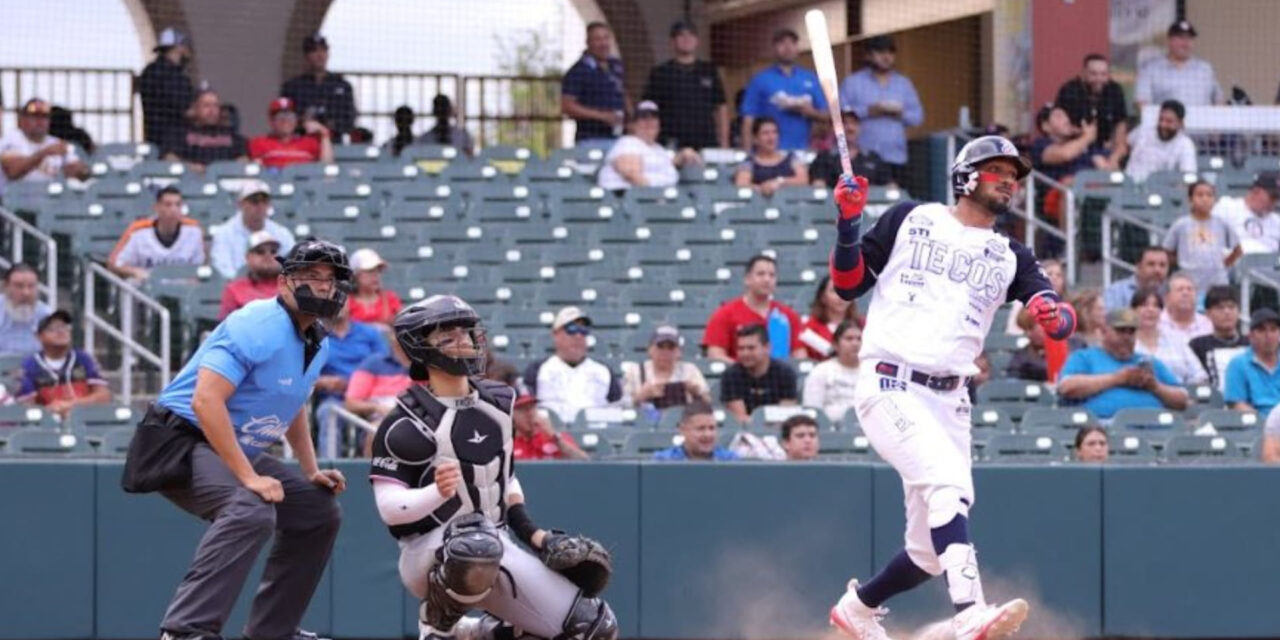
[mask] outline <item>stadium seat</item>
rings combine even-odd
[[[1127,408],[1117,411],[1112,420],[1112,429],[1118,432],[1142,432],[1150,434],[1183,434],[1187,428],[1183,418],[1180,414],[1170,410],[1142,408]]]
[[[421,169],[415,165],[399,159],[392,159],[361,167],[361,173],[362,178],[374,184],[376,188],[384,190],[389,193],[392,183],[401,183],[416,180],[422,175]]]
[[[699,207],[717,216],[734,208],[746,205],[759,203],[759,196],[757,191],[749,187],[741,187],[730,184],[723,185],[700,185],[693,188],[692,194]]]
[[[1051,432],[1063,435],[1075,433],[1081,427],[1098,424],[1097,418],[1088,410],[1082,407],[1054,407],[1037,406],[1029,408],[1023,415],[1019,427],[1020,431],[1027,433]]]
[[[1011,434],[994,435],[987,440],[982,450],[984,459],[993,462],[1061,462],[1066,460],[1065,447],[1055,438],[1049,435]]]
[[[1186,386],[1191,404],[1185,413],[1197,414],[1201,411],[1212,409],[1220,409],[1224,407],[1224,399],[1221,392],[1216,387],[1206,384]]]
[[[130,407],[123,405],[98,404],[100,405],[80,405],[73,408],[67,418],[68,431],[86,438],[92,443],[99,443],[103,441],[106,432],[112,429],[120,427],[133,427],[140,418]]]
[[[666,225],[677,224],[684,225],[707,222],[706,216],[692,202],[665,203],[650,203],[638,208],[627,208],[629,215],[639,223],[647,225]]]
[[[1152,440],[1140,434],[1129,432],[1127,433],[1111,433],[1108,438],[1109,450],[1109,461],[1115,463],[1124,463],[1148,465],[1157,463],[1158,455]]]
[[[20,405],[0,406],[0,429],[19,428],[31,428],[54,429],[59,428],[59,423],[55,415],[40,407]]]
[[[634,409],[621,407],[597,407],[581,409],[575,417],[573,423],[575,429],[619,427],[634,427],[638,416]]]
[[[758,406],[751,414],[748,427],[752,432],[760,433],[768,431],[775,433],[782,423],[794,415],[799,414],[807,415],[816,421],[820,432],[834,431],[834,428],[831,421],[821,409],[794,405],[787,406],[781,405]]]
[[[1256,412],[1246,412],[1227,409],[1207,409],[1200,413],[1196,421],[1195,432],[1200,433],[1205,430],[1204,435],[1219,435],[1227,437],[1236,443],[1248,442],[1256,439],[1262,434],[1263,420]]]
[[[819,438],[819,455],[826,456],[832,455],[865,457],[869,459],[875,459],[875,453],[867,437],[859,430],[854,431],[843,430],[820,433]]]
[[[541,203],[533,201],[486,201],[474,203],[468,208],[464,217],[467,220],[489,225],[520,224],[544,221],[544,213]]]
[[[83,437],[56,429],[33,427],[23,427],[8,434],[4,451],[4,456],[60,456],[83,455],[93,452],[89,444]]]
[[[634,285],[625,288],[618,292],[618,300],[620,305],[624,307],[639,306],[657,306],[661,307],[682,305],[686,300],[684,289],[650,285]]]
[[[619,453],[628,435],[635,432],[634,428],[621,427],[617,428],[587,429],[570,428],[563,431],[573,439],[583,451],[596,460],[610,458]]]
[[[334,160],[340,164],[357,163],[370,163],[377,162],[381,156],[381,150],[378,146],[370,144],[345,144],[341,145],[334,145],[333,150]]]
[[[113,457],[124,457],[127,453],[136,429],[134,426],[122,426],[110,429],[105,432],[97,449],[98,454]]]
[[[1028,405],[1051,405],[1053,401],[1053,395],[1043,383],[1009,379],[993,379],[979,386],[977,391],[978,403],[983,404],[996,402],[1011,403],[1020,403]]]
[[[335,163],[298,163],[289,165],[280,170],[279,179],[282,182],[298,183],[319,182],[327,180],[336,180],[342,176],[341,167]]]
[[[724,209],[715,216],[716,223],[737,227],[741,225],[781,225],[790,223],[791,219],[780,205],[772,203],[762,203],[755,202]]]
[[[468,183],[482,183],[495,180],[501,176],[501,171],[496,167],[484,162],[461,159],[452,162],[438,173],[441,181],[456,184],[461,188]]]
[[[614,203],[605,201],[577,202],[570,202],[548,201],[547,213],[554,222],[577,225],[586,224],[609,224],[622,215],[621,208]]]
[[[685,190],[675,187],[632,187],[624,191],[621,199],[624,209],[631,213],[638,213],[648,206],[658,204],[694,204],[688,196]]]
[[[683,436],[676,432],[667,430],[651,431],[637,430],[627,436],[622,449],[622,456],[637,458],[650,458],[658,451],[683,444]],[[663,414],[673,414],[678,416],[679,412],[670,411]]]
[[[1015,427],[1008,405],[997,404],[985,405],[979,405],[971,409],[971,425],[976,430],[983,430],[992,435],[999,433],[1014,433]]]
[[[520,174],[523,179],[533,183],[562,183],[574,180],[578,175],[573,168],[565,164],[551,160],[534,157],[525,163]]]
[[[1224,462],[1240,462],[1245,459],[1239,446],[1224,436],[1203,436],[1182,434],[1173,436],[1166,441],[1162,450],[1165,461],[1169,463],[1201,463]]]
[[[619,249],[618,245],[646,244],[653,238],[653,229],[646,225],[636,225],[628,223],[620,224],[615,224],[605,225],[593,225],[587,233],[587,246],[605,248],[608,252]]]
[[[817,187],[793,185],[780,187],[773,195],[770,201],[787,205],[789,209],[794,205],[807,204],[819,204],[834,210],[834,203],[831,190],[825,187]]]

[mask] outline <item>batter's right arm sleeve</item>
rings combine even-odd
[[[830,275],[836,291],[844,300],[853,300],[872,288],[888,260],[898,232],[908,213],[917,206],[915,202],[908,201],[897,204],[884,213],[866,235],[850,243],[838,240],[830,259]]]

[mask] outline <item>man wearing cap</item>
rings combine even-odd
[[[684,405],[696,400],[711,401],[708,384],[696,365],[681,358],[684,341],[676,326],[662,325],[655,328],[649,340],[648,359],[641,363],[625,362],[621,365],[624,381],[624,395],[638,408],[650,408],[660,411],[671,407]]]
[[[0,356],[25,356],[38,352],[40,344],[36,336],[36,329],[39,322],[51,313],[50,306],[39,298],[39,275],[31,265],[18,262],[5,271],[3,278],[3,289],[0,293]]]
[[[1123,88],[1111,77],[1109,60],[1103,54],[1091,53],[1084,58],[1080,75],[1063,84],[1059,89],[1054,103],[1065,110],[1073,126],[1080,127],[1091,122],[1096,128],[1096,138],[1092,144],[1095,151],[1103,152],[1107,170],[1118,170],[1121,166],[1121,160],[1127,155],[1128,115]]]
[[[1280,315],[1274,309],[1262,308],[1254,311],[1251,316],[1248,336],[1250,347],[1232,359],[1227,366],[1225,374],[1224,400],[1229,408],[1241,411],[1255,411],[1265,417],[1280,401],[1280,357],[1277,352],[1280,347]]]
[[[543,407],[558,414],[562,422],[571,423],[582,409],[614,405],[624,399],[620,382],[613,369],[587,356],[589,338],[591,331],[591,320],[579,307],[570,306],[561,309],[555,316],[552,326],[554,354],[527,367],[523,377],[525,392],[537,396]]]
[[[255,300],[271,298],[277,294],[277,277],[280,272],[280,264],[277,258],[279,252],[280,244],[269,231],[264,230],[251,233],[249,241],[249,248],[245,255],[246,274],[227,284],[223,291],[218,319],[223,320],[232,312]]]
[[[72,317],[68,311],[58,309],[38,322],[36,334],[41,346],[40,352],[27,357],[22,364],[22,381],[16,396],[17,402],[43,406],[65,420],[72,407],[88,404],[102,404],[110,402],[111,394],[106,381],[100,373],[96,361],[87,353],[72,346]]]
[[[1275,211],[1277,200],[1280,200],[1280,172],[1265,171],[1258,174],[1249,190],[1242,197],[1222,196],[1213,207],[1212,215],[1226,221],[1232,228],[1240,240],[1244,253],[1272,253],[1280,251],[1280,216]]]
[[[165,159],[184,162],[190,170],[201,173],[213,162],[235,160],[244,161],[248,160],[246,140],[232,127],[222,123],[222,106],[217,93],[208,89],[198,92],[192,106],[191,120],[184,129],[179,129],[176,136],[171,136],[162,146],[161,153]]]
[[[327,70],[329,55],[329,45],[323,36],[317,33],[306,37],[303,42],[305,72],[289,80],[281,88],[280,95],[289,98],[296,107],[296,112],[304,121],[315,120],[325,126],[331,134],[340,138],[354,128],[357,114],[352,86],[341,74],[331,73]]]
[[[138,80],[138,92],[141,98],[144,120],[144,139],[155,145],[162,145],[181,134],[185,128],[184,117],[195,96],[193,85],[187,74],[186,67],[192,54],[186,34],[170,26],[161,32],[154,50],[157,54],[155,60],[146,66]]]
[[[1119,410],[1125,408],[1167,408],[1180,411],[1188,405],[1188,394],[1168,367],[1157,359],[1135,354],[1137,320],[1136,311],[1126,308],[1108,311],[1100,346],[1075,351],[1068,358],[1059,374],[1058,390],[1060,398],[1073,404],[1081,404],[1100,418],[1109,419]]]
[[[278,253],[287,253],[294,245],[294,236],[287,228],[269,219],[271,208],[270,188],[265,181],[250,179],[243,182],[238,199],[239,211],[213,230],[210,257],[212,267],[225,279],[235,278],[238,271],[245,263],[245,252],[251,248],[250,237],[254,232],[265,231],[279,244]]]
[[[861,148],[859,141],[861,127],[861,120],[855,111],[846,106],[842,108],[842,117],[851,167],[854,175],[866,178],[870,185],[882,186],[894,183],[894,178],[890,165],[875,152]],[[809,167],[810,182],[814,186],[835,187],[843,170],[839,150],[832,146],[817,153]]]
[[[798,54],[798,35],[790,28],[781,28],[773,34],[772,41],[776,63],[753,76],[746,87],[740,111],[742,122],[740,135],[744,150],[751,152],[753,120],[764,115],[773,118],[778,125],[780,142],[779,147],[784,150],[800,150],[808,148],[811,121],[827,118],[827,104],[815,72],[795,64]]]
[[[557,432],[549,419],[539,413],[538,400],[534,395],[520,395],[515,401],[512,416],[513,433],[512,448],[512,456],[516,460],[568,459],[585,459],[589,457],[577,444],[569,433]]]
[[[293,164],[315,162],[333,162],[333,152],[330,131],[316,120],[307,120],[303,126],[305,135],[297,135],[298,121],[296,106],[291,98],[281,97],[273,100],[269,106],[270,134],[253,138],[249,143],[249,156],[266,167],[278,169]]]
[[[622,62],[613,55],[613,35],[609,26],[601,22],[592,22],[586,26],[586,49],[581,57],[563,77],[561,91],[561,108],[563,116],[574,119],[576,124],[575,143],[579,146],[588,141],[588,146],[604,146],[621,134],[630,101],[626,92]]]
[[[669,448],[655,452],[653,456],[654,460],[673,461],[701,460],[706,461],[728,461],[741,459],[739,455],[718,444],[720,427],[714,411],[709,403],[699,400],[684,407],[679,424],[681,439],[680,443]]]
[[[699,39],[695,25],[690,20],[680,19],[671,26],[670,35],[674,55],[672,59],[651,69],[642,98],[653,102],[668,116],[658,141],[664,146],[685,147],[700,149],[711,147],[729,148],[729,131],[730,117],[720,76],[714,64],[697,58]]]
[[[203,265],[206,260],[203,231],[197,220],[183,216],[183,199],[181,191],[175,186],[169,185],[157,191],[153,205],[154,217],[135,221],[124,232],[109,256],[107,262],[110,269],[122,277],[138,280],[146,280],[152,267],[168,265]]]
[[[45,182],[55,180],[64,175],[69,178],[84,179],[89,178],[89,168],[81,159],[73,146],[58,138],[49,134],[51,110],[49,103],[39,98],[34,98],[27,101],[17,112],[17,127],[6,132],[0,140],[0,197],[4,192],[5,185],[10,182]]]
[[[913,84],[907,77],[894,69],[896,58],[896,46],[891,36],[881,35],[868,39],[864,45],[866,66],[845,78],[840,87],[841,107],[853,109],[862,121],[862,148],[879,154],[890,165],[897,183],[903,184],[908,159],[906,129],[923,124],[923,108]]]
[[[355,273],[355,288],[351,297],[351,318],[356,321],[390,325],[403,306],[402,302],[396,292],[383,287],[382,276],[389,264],[373,249],[364,247],[354,252],[351,257],[352,268]]]
[[[1135,182],[1143,182],[1153,172],[1171,170],[1189,173],[1197,173],[1197,152],[1195,144],[1184,132],[1185,107],[1177,100],[1167,100],[1161,104],[1157,121],[1154,126],[1140,126],[1128,135],[1131,151],[1125,172]]]
[[[1150,60],[1139,69],[1135,85],[1135,100],[1140,113],[1144,105],[1175,100],[1186,106],[1200,106],[1221,104],[1225,99],[1213,68],[1209,62],[1191,55],[1197,32],[1187,20],[1179,20],[1171,25],[1167,31],[1167,55]]]
[[[1189,341],[1189,346],[1208,375],[1209,383],[1220,390],[1224,389],[1226,367],[1231,360],[1250,346],[1248,338],[1241,333],[1239,323],[1240,315],[1239,296],[1235,289],[1229,285],[1217,285],[1209,288],[1204,297],[1205,314],[1212,323],[1213,331],[1196,337]]]
[[[661,126],[657,105],[647,100],[639,103],[629,124],[629,135],[624,136],[614,143],[606,155],[598,176],[598,182],[601,187],[613,191],[621,191],[633,186],[648,187],[667,187],[676,185],[680,179],[677,167],[687,164],[701,164],[700,156],[691,148],[683,148],[674,156],[658,142]]]

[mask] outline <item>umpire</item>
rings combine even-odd
[[[305,406],[328,353],[324,330],[317,319],[333,317],[345,304],[352,274],[344,251],[331,243],[315,240],[298,243],[282,261],[277,298],[252,302],[228,316],[202,345],[145,415],[131,446],[123,483],[128,491],[158,490],[183,510],[211,522],[161,624],[163,640],[218,638],[262,546],[276,534],[244,631],[247,640],[302,640],[316,637],[297,628],[327,564],[342,517],[336,497],[347,486],[341,472],[318,468]],[[284,436],[300,462],[296,469],[264,452]]]

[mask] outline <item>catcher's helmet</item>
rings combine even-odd
[[[953,193],[958,196],[968,196],[976,189],[980,165],[993,158],[1005,158],[1014,162],[1017,168],[1017,175],[1019,179],[1026,177],[1031,171],[1030,163],[1020,155],[1016,147],[1008,140],[999,136],[989,135],[977,138],[964,145],[958,154],[951,168],[951,178]]]
[[[285,257],[279,258],[282,268],[282,274],[287,277],[304,268],[317,265],[328,265],[333,268],[335,283],[333,292],[328,299],[315,295],[308,283],[296,286],[293,293],[299,312],[324,318],[334,317],[345,307],[352,280],[352,273],[345,250],[338,245],[325,241],[312,239],[300,242],[294,245]]]
[[[434,295],[404,308],[396,315],[393,324],[397,341],[411,361],[410,375],[413,379],[422,380],[427,378],[426,367],[433,367],[454,375],[478,376],[483,375],[485,369],[487,344],[480,318],[474,309],[459,297],[451,295]],[[459,357],[445,355],[439,347],[428,344],[427,337],[432,331],[441,328],[462,327],[469,328],[474,349],[472,354]]]

